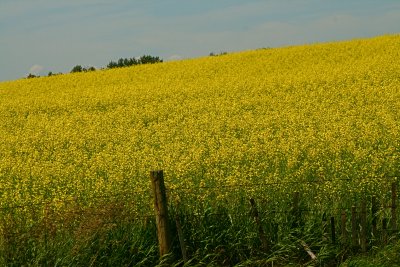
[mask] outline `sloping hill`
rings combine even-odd
[[[121,69],[0,83],[0,142],[2,187],[14,186],[24,192],[28,183],[32,194],[37,194],[46,187],[52,197],[58,197],[88,189],[92,193],[109,191],[127,184],[142,186],[149,170],[162,168],[169,173],[171,186],[189,186],[195,184],[230,184],[276,180],[303,180],[314,176],[339,177],[367,177],[371,179],[396,174],[399,164],[399,121],[400,37],[396,35],[346,42],[250,51],[227,55]],[[49,187],[48,183],[64,186]],[[89,179],[91,186],[83,185]],[[18,177],[11,181],[5,177]],[[70,185],[71,180],[80,182]]]
[[[147,212],[151,209],[148,174],[150,170],[163,169],[166,174],[167,189],[171,190],[184,189],[184,193],[170,194],[172,202],[180,200],[193,210],[221,203],[231,203],[230,209],[239,209],[232,199],[245,201],[249,196],[263,197],[277,207],[289,202],[291,193],[301,190],[313,206],[311,209],[321,211],[333,209],[366,195],[383,195],[387,190],[388,182],[399,176],[400,154],[400,35],[393,35],[352,41],[249,51],[218,56],[126,68],[5,82],[0,83],[0,205],[6,212],[14,212],[14,207],[21,207],[14,215],[23,222],[23,228],[42,221],[44,212],[30,213],[32,205],[39,207],[50,202],[55,213],[68,211],[68,201],[79,199],[80,206],[93,207],[99,197],[121,197],[134,213]],[[233,188],[238,188],[241,197],[231,195]],[[1,228],[11,222],[7,218]],[[322,182],[315,187],[309,183]],[[247,208],[239,211],[244,214]]]

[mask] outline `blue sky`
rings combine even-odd
[[[45,75],[49,72],[69,72],[74,65],[105,67],[109,61],[129,57],[136,57],[146,54],[159,56],[165,60],[172,60],[204,56],[212,52],[228,52],[254,49],[262,47],[275,47],[308,43],[323,42],[374,36],[393,33],[400,33],[400,0],[242,0],[204,0],[200,1],[180,0],[122,0],[116,1],[94,0],[0,0],[0,81],[22,78],[28,74]]]

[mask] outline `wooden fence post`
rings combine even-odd
[[[361,234],[360,238],[361,244],[361,250],[364,254],[367,250],[367,220],[366,203],[366,199],[362,200],[361,213],[360,219],[361,227]]]
[[[347,238],[346,223],[347,219],[346,216],[346,212],[343,210],[341,214],[341,232],[342,240],[342,244],[346,244],[347,242]]]
[[[258,211],[256,206],[255,201],[252,197],[250,200],[250,201],[252,209],[252,215],[258,227],[259,236],[262,244],[263,249],[266,250],[268,249],[268,243],[265,235],[263,229],[260,218],[259,217]]]
[[[163,170],[157,171],[151,171],[150,176],[154,198],[154,206],[156,218],[157,234],[159,244],[159,248],[160,256],[161,257],[167,254],[171,251],[171,232],[168,219],[168,210],[167,205],[166,192],[164,183]]]
[[[394,234],[397,230],[397,216],[396,211],[397,205],[397,187],[395,182],[393,182],[392,185],[392,197],[391,214],[392,215],[391,222],[391,227]]]
[[[178,215],[177,216],[176,214],[175,219],[177,230],[179,240],[182,253],[183,258],[185,265],[188,261],[188,257],[187,254],[186,245],[184,239],[182,228],[180,223]]]
[[[322,218],[322,240],[324,241],[328,240],[328,236],[327,231],[328,225],[326,212],[324,212]]]
[[[358,243],[357,226],[357,214],[356,207],[354,206],[352,206],[351,211],[351,216],[352,234],[352,244],[353,248],[354,248],[358,247]]]
[[[377,220],[378,204],[376,196],[373,196],[372,199],[371,204],[372,204],[371,208],[372,218],[372,231],[373,239],[376,240],[377,238],[378,233],[377,232]]]

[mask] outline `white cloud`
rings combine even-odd
[[[36,65],[34,65],[29,69],[29,73],[36,75],[39,75],[42,70],[43,70],[43,66],[35,64]]]

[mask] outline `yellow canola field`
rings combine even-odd
[[[272,182],[333,180],[322,188],[326,194],[345,194],[342,179],[352,179],[358,189],[379,187],[382,180],[400,174],[400,36],[392,35],[354,41],[239,52],[225,55],[126,68],[5,82],[0,83],[0,206],[5,207],[38,203],[45,199],[62,200],[78,197],[94,197],[102,195],[147,191],[149,187],[149,170],[164,169],[168,188],[195,188],[201,186],[230,186]],[[259,188],[247,187],[251,191]],[[226,190],[221,189],[222,198]],[[288,185],[280,187],[284,191]]]

